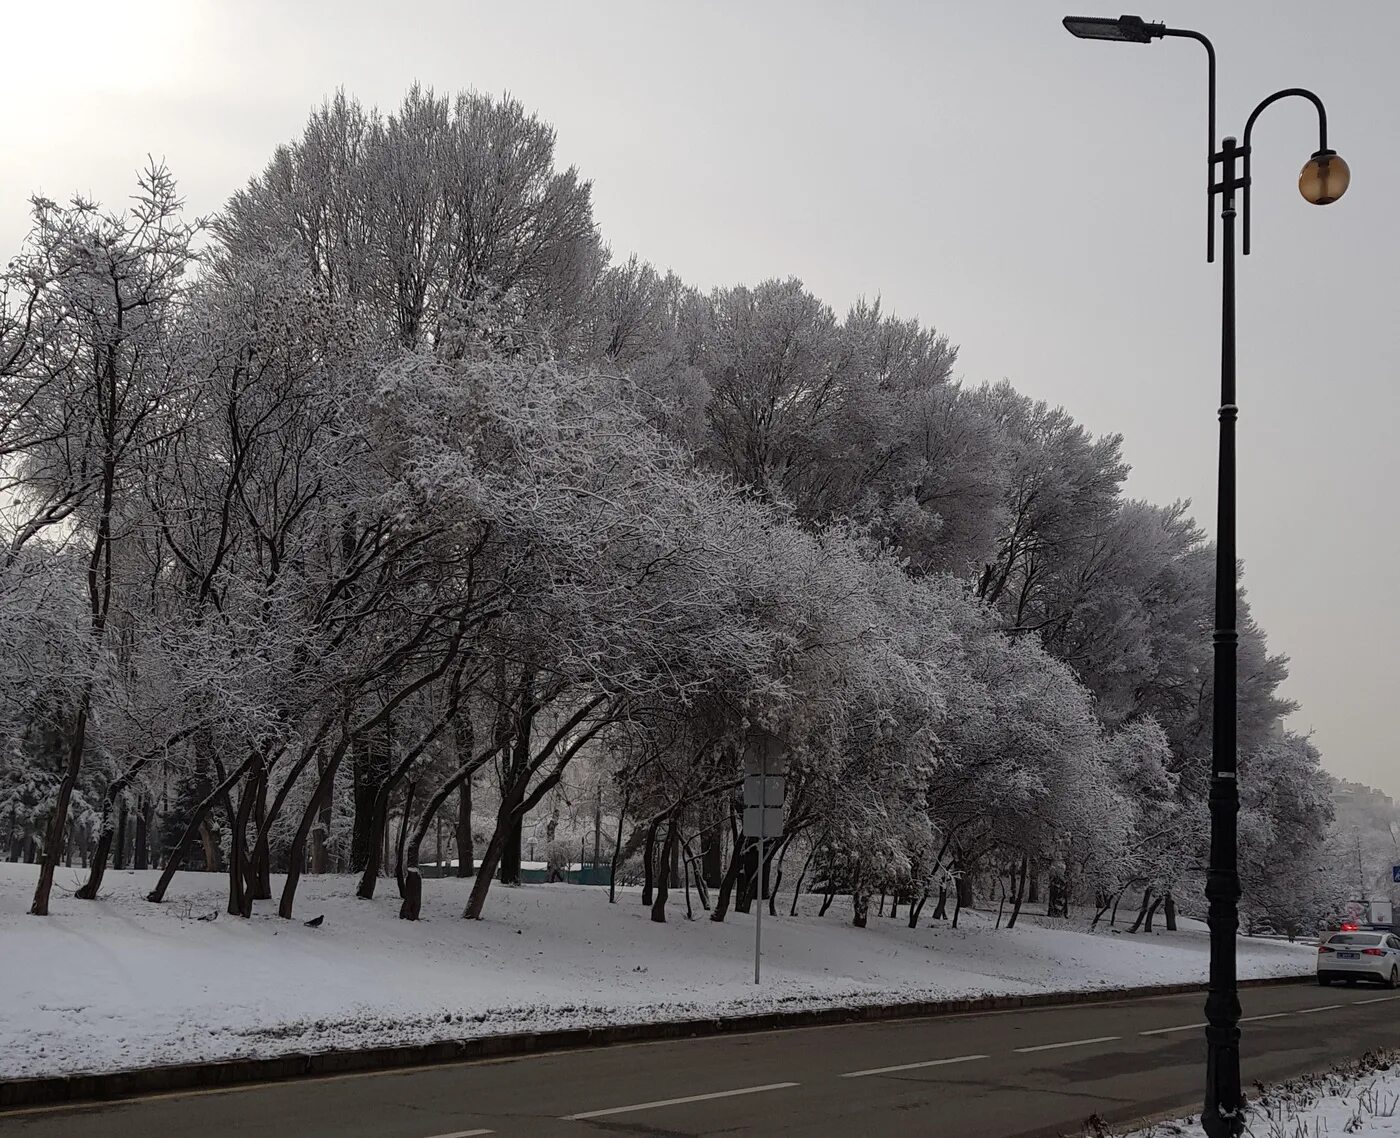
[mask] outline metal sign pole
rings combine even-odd
[[[756,903],[754,983],[760,984],[761,935],[763,904],[763,874],[764,840],[766,825],[767,799],[766,784],[767,777],[766,760],[767,748],[763,746],[760,750],[760,797],[757,875],[755,885]]]

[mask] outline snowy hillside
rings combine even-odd
[[[654,924],[631,891],[610,907],[603,889],[560,885],[497,890],[483,922],[460,920],[469,882],[427,881],[422,922],[400,921],[393,882],[383,883],[375,902],[354,900],[352,879],[332,876],[305,879],[295,921],[280,921],[267,901],[249,922],[224,916],[227,880],[220,875],[180,874],[163,906],[143,901],[155,873],[109,872],[103,898],[93,904],[73,899],[77,871],[59,870],[50,919],[25,916],[37,867],[0,863],[0,1003],[0,1077],[18,1077],[562,1027],[809,1007],[1205,980],[1207,938],[1193,921],[1174,934],[1085,933],[1087,918],[1055,923],[1024,914],[1016,930],[994,929],[994,914],[963,912],[963,928],[908,926],[871,914],[869,929],[854,929],[841,903],[818,919],[816,897],[805,900],[803,915],[764,920],[765,972],[760,994],[752,986],[752,918],[733,913],[724,924],[684,920],[684,900],[673,897],[669,924]],[[1309,946],[1243,940],[1242,977],[1306,973],[1314,961]],[[301,923],[322,914],[320,928]]]

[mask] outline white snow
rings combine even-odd
[[[1322,1138],[1344,1134],[1400,1136],[1400,1072],[1394,1053],[1387,1053],[1365,1060],[1347,1063],[1329,1072],[1303,1077],[1269,1089],[1250,1105],[1246,1133],[1261,1138]],[[1205,1135],[1197,1117],[1159,1123],[1129,1135],[1125,1138],[1194,1138]]]
[[[605,888],[556,884],[492,889],[482,922],[461,920],[470,882],[453,878],[424,881],[424,921],[401,922],[393,881],[382,881],[374,902],[354,899],[354,878],[303,877],[293,921],[277,919],[274,902],[261,902],[249,922],[225,915],[226,877],[182,872],[162,906],[144,901],[156,873],[109,871],[98,902],[75,900],[80,871],[59,869],[49,918],[26,915],[37,867],[0,862],[0,1079],[577,1026],[851,1004],[1205,981],[1208,945],[1202,925],[1185,920],[1179,933],[1086,933],[1087,916],[1060,923],[1024,913],[1016,929],[994,929],[995,913],[963,912],[963,928],[919,927],[871,914],[869,929],[854,929],[841,902],[818,919],[818,897],[804,897],[799,918],[787,917],[790,894],[764,923],[764,984],[757,992],[752,982],[753,917],[735,914],[716,925],[695,905],[697,920],[687,923],[682,891],[672,892],[666,925],[651,922],[634,889],[609,906]],[[1299,974],[1313,969],[1312,947],[1241,939],[1241,976]],[[301,923],[322,914],[319,929]]]

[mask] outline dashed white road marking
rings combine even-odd
[[[1309,1014],[1331,1010],[1336,1010],[1341,1008],[1345,1005],[1338,1004],[1298,1009],[1292,1014]]]
[[[1027,1053],[1079,1046],[1119,1040],[1122,1036],[1106,1036],[1027,1047],[1013,1049],[1017,1053]]]
[[[1189,1024],[1150,1030],[1143,1031],[1138,1034],[1145,1036],[1152,1036],[1165,1034],[1189,1030],[1197,1030],[1208,1025],[1204,1023]]]
[[[797,1082],[781,1082],[757,1086],[649,1102],[584,1112],[563,1116],[562,1120],[575,1121],[691,1103],[760,1093],[799,1086]]]
[[[844,1073],[840,1077],[847,1078],[853,1078],[892,1073],[925,1068],[956,1064],[989,1058],[986,1054],[972,1054],[966,1055],[904,1064]]]
[[[439,1135],[431,1136],[431,1138],[481,1138],[481,1136],[492,1135],[494,1131],[482,1128],[453,1132]]]
[[[1285,1017],[1294,1013],[1291,1012],[1279,1012],[1246,1017],[1242,1017],[1241,1022],[1251,1022]]]
[[[1400,996],[1391,995],[1393,996],[1387,996],[1355,1001],[1353,1003],[1361,1005],[1392,1001],[1400,999]]]

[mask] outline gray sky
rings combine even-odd
[[[26,231],[26,195],[87,192],[115,205],[148,152],[168,160],[195,211],[210,212],[300,129],[310,108],[338,86],[388,108],[415,78],[437,88],[509,91],[558,127],[560,156],[593,180],[597,218],[615,254],[637,253],[700,287],[796,274],[840,312],[862,293],[936,326],[961,345],[961,379],[1010,379],[1021,391],[1064,405],[1093,430],[1123,432],[1133,494],[1159,501],[1192,497],[1201,522],[1213,529],[1218,355],[1219,269],[1204,262],[1204,54],[1191,42],[1124,45],[1076,42],[1059,27],[1060,7],[1045,0],[905,0],[881,3],[434,3],[115,0],[20,4],[5,3],[4,160],[0,165],[0,252],[9,257]],[[1297,0],[1176,1],[1139,14],[1210,34],[1220,55],[1220,133],[1238,133],[1256,101],[1282,86],[1312,87],[1328,104],[1331,145],[1350,161],[1354,185],[1341,203],[1319,210],[1297,196],[1296,172],[1317,144],[1311,108],[1295,99],[1270,109],[1255,130],[1253,253],[1240,267],[1240,542],[1251,600],[1275,650],[1291,655],[1297,729],[1314,729],[1329,769],[1400,794],[1392,727],[1400,612],[1393,597],[1400,542],[1394,503],[1400,465],[1392,437],[1400,411],[1395,359],[1400,101],[1392,69],[1400,6],[1386,0],[1323,5]],[[1118,15],[1128,0],[1067,0],[1078,14]]]

